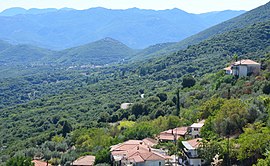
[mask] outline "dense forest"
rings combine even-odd
[[[129,54],[130,61],[115,63],[108,65],[96,66],[92,64],[87,66],[61,64],[25,64],[9,65],[4,63],[0,68],[0,165],[5,165],[23,160],[27,162],[34,157],[38,157],[55,165],[68,165],[80,156],[88,154],[96,156],[96,164],[106,163],[110,164],[109,147],[129,139],[143,139],[147,137],[153,138],[161,131],[181,126],[187,126],[200,119],[206,119],[205,125],[202,129],[203,146],[199,150],[208,165],[216,153],[224,160],[224,165],[255,165],[260,166],[269,165],[270,161],[269,149],[270,127],[270,21],[263,20],[216,35],[195,45],[191,45],[184,49],[161,56],[146,58],[142,61],[144,55],[152,53],[175,43],[155,45],[145,50],[140,54],[132,54],[138,50],[133,50],[112,39],[105,39],[106,42],[113,42],[118,53],[123,49],[124,55]],[[251,75],[239,78],[231,75],[225,75],[223,68],[238,59],[250,59],[261,63],[261,71],[259,75]],[[168,143],[159,144],[158,147],[164,147],[169,150],[169,154],[180,152],[181,144],[179,139],[178,144]],[[84,46],[71,49],[77,52],[83,50],[92,51],[96,45]],[[0,44],[0,48],[15,47],[4,42]],[[133,103],[126,109],[121,108],[122,103]],[[269,7],[269,3],[263,7],[257,8],[256,12]],[[74,55],[72,50],[70,56]]]

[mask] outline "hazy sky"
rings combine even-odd
[[[218,11],[230,9],[235,10],[250,10],[264,4],[270,0],[0,0],[0,11],[8,8],[15,7],[22,7],[27,9],[32,8],[59,8],[68,7],[78,9],[85,9],[93,7],[102,7],[114,9],[125,9],[135,7],[146,9],[157,9],[155,10],[178,8],[186,11],[192,13],[200,13],[212,11]]]

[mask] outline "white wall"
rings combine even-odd
[[[243,77],[247,76],[247,66],[239,66],[239,77]]]
[[[196,135],[200,135],[200,132],[201,128],[194,128],[192,126],[191,130],[191,134],[194,139]],[[197,129],[197,131],[195,130]]]
[[[201,166],[202,162],[201,164],[201,159],[190,159],[188,160],[190,165],[193,166]]]
[[[159,166],[159,164],[162,166],[166,165],[165,164],[165,160],[159,160],[155,161],[147,161],[145,162],[145,166]]]

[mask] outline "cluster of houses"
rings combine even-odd
[[[172,129],[167,130],[162,132],[157,135],[155,139],[150,138],[146,138],[142,140],[130,140],[110,147],[111,159],[114,166],[170,166],[174,165],[193,166],[201,166],[205,161],[199,156],[198,151],[201,139],[200,136],[200,131],[204,124],[204,119],[187,127],[179,127]],[[167,150],[154,148],[158,143],[171,142],[177,141],[180,137],[186,140],[181,142],[183,146],[182,151],[182,156],[178,157],[174,156],[169,156]],[[79,158],[72,163],[73,166],[93,166],[95,161],[95,156],[87,155]],[[33,160],[35,166],[50,166],[45,162],[37,160]]]
[[[123,143],[112,146],[110,151],[111,153],[111,159],[114,166],[153,166],[180,165],[184,165],[201,166],[205,161],[199,157],[198,150],[201,140],[200,135],[200,131],[204,124],[204,119],[202,121],[195,123],[188,127],[180,127],[164,131],[157,135],[156,139],[146,138],[142,140],[129,140]],[[166,150],[158,149],[153,148],[160,142],[172,142],[178,140],[179,138],[190,139],[186,141],[182,141],[183,148],[182,149],[183,155],[176,160],[175,161],[175,156],[168,156]]]

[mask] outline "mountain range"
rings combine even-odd
[[[215,35],[239,28],[251,25],[255,23],[266,21],[270,19],[269,12],[270,14],[270,2],[265,5],[260,7],[217,25],[179,42],[170,42],[153,45],[141,50],[133,49],[113,38],[104,38],[87,44],[58,51],[54,51],[31,45],[22,44],[12,45],[4,41],[0,41],[0,63],[5,64],[47,64],[55,63],[62,64],[83,64],[102,65],[119,62],[125,60],[140,61],[144,59],[149,59],[163,55],[168,55],[171,53],[176,52],[184,48],[198,43],[203,40],[208,39]],[[201,17],[210,16],[217,13],[215,12],[201,15]],[[98,10],[108,10],[102,8]],[[132,9],[136,11],[140,9]],[[37,16],[31,14],[29,16]],[[21,17],[25,15],[17,15]]]
[[[22,8],[11,8],[0,13],[0,39],[7,41],[13,44],[28,44],[46,48],[59,50],[86,44],[92,42],[108,37],[115,39],[123,43],[132,48],[141,49],[157,43],[172,42],[176,42],[195,34],[205,29],[239,15],[246,11],[229,11],[213,12],[201,14],[194,14],[188,13],[179,9],[163,10],[158,11],[154,10],[147,10],[135,8],[124,10],[114,10],[102,8],[93,8],[85,10],[76,10],[67,8],[59,9],[31,9],[27,10]]]
[[[219,24],[209,28],[178,42],[171,44],[166,47],[159,49],[152,53],[147,55],[147,58],[155,57],[168,54],[171,53],[187,48],[187,47],[192,45],[197,44],[218,34],[221,34],[233,30],[241,28],[257,23],[267,21],[270,19],[270,2],[268,2],[268,3],[243,14],[234,18],[228,20]],[[144,58],[146,58],[144,54]]]

